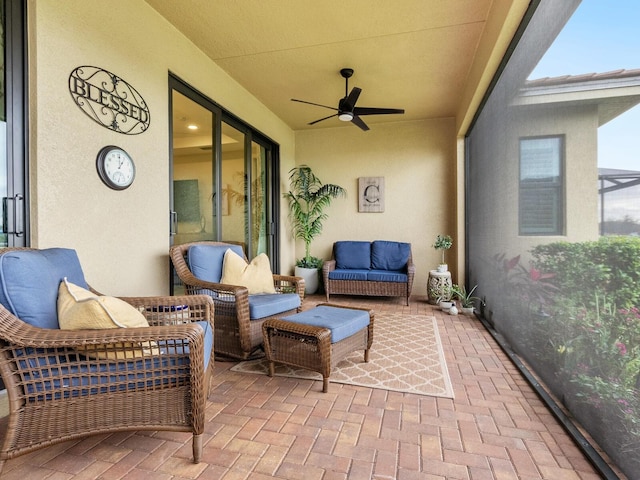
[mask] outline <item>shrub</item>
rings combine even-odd
[[[595,294],[604,297],[619,308],[624,308],[640,305],[640,237],[603,237],[597,241],[573,243],[565,242],[556,242],[535,247],[531,251],[534,266],[540,270],[554,273],[553,283],[564,296],[569,296],[578,304],[594,306]]]

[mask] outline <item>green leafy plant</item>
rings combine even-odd
[[[440,304],[442,302],[452,302],[454,295],[453,287],[448,285],[443,285],[438,292],[433,293],[436,297],[436,304]]]
[[[323,223],[328,217],[325,210],[331,203],[333,199],[346,196],[346,191],[343,187],[333,184],[323,184],[319,178],[312,172],[311,168],[305,165],[301,165],[289,171],[290,190],[283,195],[287,199],[289,206],[289,217],[292,224],[294,238],[302,240],[305,246],[305,257],[296,261],[296,266],[304,268],[318,268],[323,261],[310,255],[310,243],[322,232]]]
[[[499,326],[506,338],[514,339],[541,378],[605,450],[629,457],[640,467],[634,455],[640,447],[640,288],[640,238],[609,236],[594,241],[546,243],[533,248],[527,265],[521,264],[521,256],[496,255],[488,262],[491,282],[483,282],[483,292],[489,288],[488,300],[501,299],[499,305],[509,305],[499,314],[503,317]]]
[[[436,240],[433,246],[436,250],[442,250],[442,259],[441,264],[445,264],[445,251],[451,248],[453,243],[452,238],[448,235],[437,235]]]
[[[460,286],[455,283],[452,288],[452,292],[454,297],[460,301],[462,307],[467,308],[471,308],[475,306],[475,302],[480,300],[479,297],[474,297],[473,294],[477,287],[476,284],[468,293],[464,285]]]
[[[611,236],[598,239],[600,240],[573,243],[565,242],[555,242],[534,247],[531,252],[533,257],[533,266],[542,271],[554,272],[556,277],[551,280],[561,292],[571,292],[575,300],[584,304],[593,306],[594,293],[607,296],[609,300],[620,308],[640,305],[640,291],[637,287],[640,282],[640,238],[628,236]]]

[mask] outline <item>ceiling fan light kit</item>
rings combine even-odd
[[[366,132],[369,128],[360,117],[364,115],[399,114],[404,114],[404,109],[379,108],[371,107],[355,107],[356,103],[361,92],[361,88],[355,87],[349,93],[348,80],[353,74],[354,70],[350,68],[342,68],[339,73],[345,80],[345,96],[338,101],[338,108],[297,99],[290,99],[293,101],[335,110],[337,113],[330,115],[308,123],[308,125],[313,125],[319,122],[335,117],[342,121],[351,122]]]

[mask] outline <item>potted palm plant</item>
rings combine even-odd
[[[436,241],[433,246],[436,250],[442,250],[442,259],[440,264],[438,265],[437,270],[439,272],[445,272],[448,270],[448,266],[445,262],[445,251],[452,247],[452,238],[448,235],[437,235]]]
[[[322,232],[323,223],[328,217],[325,210],[335,198],[346,195],[346,191],[343,187],[332,184],[323,184],[319,178],[312,172],[311,168],[305,165],[301,165],[289,171],[290,190],[283,195],[287,199],[289,206],[289,218],[292,225],[294,238],[303,241],[305,246],[305,256],[296,261],[295,275],[305,278],[305,293],[310,294],[317,290],[319,281],[319,269],[322,265],[322,259],[311,256],[310,251],[311,242]]]

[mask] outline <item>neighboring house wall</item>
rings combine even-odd
[[[517,139],[523,137],[563,135],[565,140],[564,191],[565,234],[556,236],[521,236],[519,245],[527,250],[538,244],[559,241],[575,242],[599,239],[598,214],[598,186],[597,153],[598,105],[591,105],[554,105],[550,107],[538,106],[523,106],[515,108],[519,114],[518,120],[514,125],[515,131],[512,137],[516,139],[514,157],[517,161],[504,163],[515,168],[515,178],[518,179],[518,161],[519,157]],[[516,229],[512,234],[518,235],[518,203],[507,206],[511,216],[506,223]],[[553,116],[548,110],[553,109]]]
[[[522,264],[528,265],[527,252],[536,245],[557,241],[568,241],[573,242],[598,239],[599,234],[598,223],[597,120],[597,105],[568,106],[556,107],[552,123],[546,106],[523,106],[513,107],[511,117],[505,120],[502,128],[504,141],[481,147],[491,152],[488,157],[493,159],[491,165],[483,165],[484,169],[494,169],[491,175],[482,177],[486,183],[478,187],[483,193],[483,203],[488,211],[493,211],[497,214],[490,217],[469,219],[472,232],[476,222],[484,224],[485,233],[492,237],[483,243],[487,251],[473,253],[489,263],[494,255],[503,253],[509,258],[522,254]],[[524,137],[550,136],[565,135],[564,195],[565,235],[519,235],[519,140]],[[510,251],[515,245],[518,251]]]
[[[169,293],[169,178],[168,73],[172,72],[279,144],[282,171],[286,172],[295,164],[294,132],[178,32],[143,1],[119,0],[89,3],[84,0],[38,0],[28,2],[29,31],[31,215],[33,230],[31,245],[39,248],[62,246],[77,249],[88,280],[97,289],[113,295],[137,295]],[[149,105],[151,120],[149,129],[142,134],[130,136],[113,132],[89,119],[74,103],[68,89],[68,77],[72,70],[84,64],[101,67],[121,77],[135,88]],[[110,143],[120,146],[133,156],[137,169],[135,182],[129,189],[118,192],[104,186],[96,173],[95,160],[99,150]],[[284,231],[281,237],[281,260],[283,270],[294,262],[294,246]],[[281,201],[282,219],[286,218],[286,205]]]

